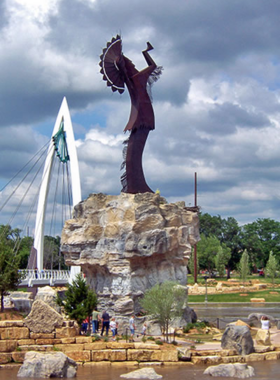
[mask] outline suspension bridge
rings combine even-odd
[[[15,231],[10,227],[16,223],[17,236],[13,241],[14,245],[13,252],[17,254],[21,246],[22,238],[19,233],[29,231],[30,225],[35,224],[33,236],[33,243],[26,268],[21,269],[23,277],[20,286],[38,286],[49,285],[54,286],[67,284],[80,272],[80,267],[67,268],[61,255],[57,242],[61,233],[65,220],[70,219],[72,215],[73,207],[81,201],[81,190],[79,169],[73,129],[69,110],[66,99],[64,97],[57,116],[51,139],[41,148],[29,160],[0,191],[0,209],[1,221],[5,220],[1,227],[0,239],[10,231]],[[60,217],[56,216],[59,209]]]

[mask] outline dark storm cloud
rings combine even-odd
[[[165,78],[154,91],[157,100],[166,100],[177,106],[182,105],[187,98],[190,85],[190,78],[195,75],[207,76],[226,62],[231,66],[239,55],[260,50],[268,52],[272,49],[278,49],[279,31],[274,22],[280,5],[270,0],[270,7],[257,0],[244,3],[240,1],[230,2],[218,1],[204,3],[193,1],[184,2],[178,1],[162,6],[160,2],[153,2],[147,11],[147,2],[132,1],[127,7],[127,1],[121,0],[117,2],[107,1],[87,2],[63,0],[59,4],[59,13],[50,15],[47,24],[49,31],[44,38],[45,42],[59,54],[72,54],[71,59],[75,60],[78,56],[92,57],[92,73],[98,73],[99,69],[98,63],[100,54],[106,42],[116,33],[121,31],[124,37],[124,49],[141,51],[145,41],[141,34],[143,28],[150,28],[149,34],[155,45],[155,56],[160,58],[158,64],[163,65]],[[0,86],[6,90],[0,97],[1,125],[23,122],[33,122],[50,115],[65,94],[70,98],[74,108],[83,108],[99,98],[107,97],[105,93],[96,92],[96,86],[92,85],[92,92],[77,91],[70,81],[59,91],[53,91],[43,74],[46,68],[34,64],[21,50],[0,66],[1,71],[5,73],[5,77],[0,80]],[[143,60],[138,52],[139,62]],[[18,98],[13,95],[18,92]],[[81,64],[80,71],[84,70]],[[60,70],[65,70],[61,65]]]

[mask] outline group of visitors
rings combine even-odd
[[[101,314],[97,309],[93,309],[91,321],[92,323],[92,335],[96,334],[101,330],[100,336],[103,336],[104,330],[107,337],[110,328],[111,331],[114,342],[118,333],[118,323],[115,317],[110,318],[110,317],[107,311],[105,311]],[[134,342],[135,328],[135,317],[133,314],[129,320],[130,337],[130,341]],[[90,322],[88,317],[82,323],[81,333],[86,334],[90,330],[89,327]],[[141,334],[145,337],[147,329],[147,324],[145,322],[143,325]]]

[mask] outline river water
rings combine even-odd
[[[203,372],[208,366],[192,366],[188,365],[180,366],[173,365],[171,366],[155,366],[154,368],[157,373],[163,376],[161,380],[213,380],[213,377],[207,375],[203,375]],[[130,372],[137,368],[125,367],[113,366],[92,366],[78,367],[76,380],[121,380],[120,375]],[[249,364],[255,369],[255,376],[251,379],[258,380],[274,380],[279,378],[280,366],[280,361],[267,361],[265,362],[253,362]],[[17,378],[18,369],[0,369],[0,380],[27,380],[27,378]],[[227,380],[230,378],[219,377],[220,380]]]
[[[214,303],[189,303],[188,305],[195,310],[196,313],[199,320],[208,320],[206,321],[217,323],[217,319],[219,318],[219,327],[224,328],[226,323],[228,323],[238,319],[246,320],[250,314],[255,313],[266,314],[280,320],[280,303]]]

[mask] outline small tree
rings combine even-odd
[[[223,259],[223,251],[221,246],[218,251],[216,256],[215,257],[215,265],[219,275],[219,277],[222,277],[224,275],[225,263]]]
[[[221,246],[220,242],[216,236],[212,236],[207,237],[202,234],[201,236],[201,240],[197,243],[197,255],[200,268],[207,269],[209,273],[212,273],[215,267],[215,258]]]
[[[250,273],[249,262],[249,256],[247,251],[246,248],[242,254],[238,267],[238,270],[244,286],[245,280],[246,282],[247,277]]]
[[[193,249],[188,263],[188,267],[190,271],[190,272],[195,279],[195,275],[194,260],[194,251]],[[196,264],[197,274],[196,272],[197,276],[199,272],[199,262],[197,258],[197,266]]]
[[[143,298],[140,302],[141,305],[149,315],[158,320],[162,330],[166,337],[166,341],[168,341],[168,332],[169,324],[172,319],[173,318],[182,314],[182,310],[187,301],[187,297],[186,290],[182,287],[176,283],[171,281],[166,282],[161,284],[157,284],[146,292]]]
[[[215,265],[219,275],[219,277],[223,277],[224,275],[225,267],[226,267],[231,256],[231,252],[229,248],[223,244],[218,248],[217,256],[216,254],[215,259]]]
[[[265,276],[270,276],[274,289],[275,279],[279,265],[277,260],[272,251],[270,251],[269,258],[266,265],[265,270]]]
[[[5,311],[4,310],[4,296],[7,295],[9,290],[15,290],[17,289],[23,275],[19,273],[19,259],[13,251],[12,248],[7,245],[3,242],[0,242],[0,283],[1,305],[1,312]]]
[[[72,283],[67,285],[67,290],[65,293],[65,297],[63,300],[58,296],[57,302],[64,307],[65,311],[70,318],[75,319],[80,326],[85,318],[90,317],[93,310],[97,305],[97,297],[95,293],[90,289],[85,280],[82,276],[82,274],[78,274],[75,278]]]

